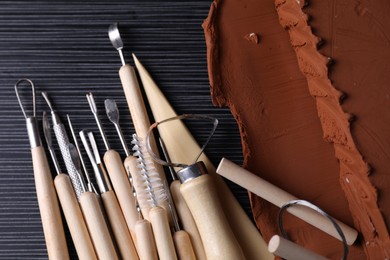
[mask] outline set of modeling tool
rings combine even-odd
[[[273,259],[271,252],[288,259],[300,259],[318,257],[315,253],[301,247],[286,239],[285,232],[281,228],[283,237],[276,235],[269,243],[268,249],[264,240],[238,203],[219,174],[227,178],[293,214],[349,245],[355,241],[357,232],[343,223],[312,210],[285,206],[292,201],[297,201],[295,197],[224,159],[216,170],[203,152],[218,124],[217,119],[204,115],[177,115],[155,83],[134,54],[133,57],[156,123],[150,123],[134,68],[125,62],[122,40],[116,23],[109,27],[109,37],[114,47],[118,50],[122,64],[119,73],[135,130],[134,134],[123,134],[120,125],[119,110],[114,100],[106,99],[104,103],[105,113],[114,126],[126,156],[123,161],[119,152],[112,149],[100,119],[102,110],[96,102],[92,93],[87,93],[86,98],[97,126],[106,150],[102,157],[93,132],[87,129],[79,129],[79,136],[89,160],[85,160],[71,121],[71,115],[67,115],[68,126],[72,136],[72,142],[46,91],[41,93],[50,110],[51,124],[45,112],[42,117],[45,140],[57,174],[53,181],[52,176],[39,135],[35,109],[35,90],[32,81],[26,79],[18,81],[15,86],[17,96],[26,120],[33,158],[34,170],[38,199],[47,246],[50,259],[69,259],[57,194],[79,259],[211,259]],[[199,147],[182,121],[191,119],[209,121],[213,124],[209,137],[203,146]],[[27,82],[32,86],[33,116],[27,116],[19,96],[18,86]],[[62,172],[53,143],[51,129],[53,129],[66,171]],[[160,158],[154,136],[155,128],[159,133],[159,143],[165,159]],[[163,167],[168,165],[172,180],[169,186]],[[92,166],[93,178],[89,172],[87,164]],[[125,136],[132,137],[127,142]]]

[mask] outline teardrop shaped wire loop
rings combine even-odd
[[[18,90],[19,85],[23,82],[27,82],[31,85],[32,93],[32,97],[33,113],[32,117],[36,117],[36,111],[35,92],[35,88],[33,82],[29,79],[23,78],[25,79],[20,79],[16,82],[14,86],[17,99],[23,113],[23,114],[26,119],[29,117],[26,112],[25,110],[19,94],[19,88]]]
[[[155,128],[160,125],[168,122],[176,120],[191,119],[196,119],[210,121],[213,123],[213,128],[212,128],[208,137],[206,141],[203,145],[199,153],[194,160],[194,164],[198,160],[201,155],[213,136],[218,125],[218,119],[210,116],[198,114],[184,114],[177,116],[166,119],[159,122],[156,122],[151,125],[148,131],[145,142],[146,142],[146,147],[148,152],[153,160],[160,164],[164,166],[179,167],[183,168],[189,165],[184,163],[168,162],[163,160],[158,157],[153,151],[151,147],[150,140],[150,136]]]

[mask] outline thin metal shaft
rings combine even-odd
[[[167,162],[170,164],[171,162],[167,149],[164,142],[163,141],[161,137],[159,137],[159,142],[162,149],[162,151]],[[176,175],[176,173],[174,169],[174,167],[170,166],[167,167],[169,168],[173,181],[174,181],[178,179]]]
[[[75,134],[73,126],[71,121],[69,115],[67,115],[67,119],[68,123],[71,133],[73,139],[78,155],[80,161],[86,178],[87,180],[87,185],[88,191],[93,192],[97,194],[96,188],[94,186],[90,178],[90,176],[85,164],[85,162],[80,149],[78,142],[77,137]]]
[[[96,144],[91,136],[94,137],[93,136],[92,132],[85,130],[83,130],[79,132],[79,134],[85,149],[91,162],[95,175],[100,192],[101,193],[107,192],[108,191],[112,189],[110,183],[109,183],[107,175],[102,166],[100,160],[100,156],[96,157],[98,154],[95,147],[97,147]]]
[[[62,172],[59,165],[58,160],[56,156],[55,152],[52,145],[52,141],[51,128],[45,112],[43,112],[42,121],[43,125],[43,129],[44,135],[52,160],[56,170],[56,173],[59,174]]]
[[[87,99],[90,107],[93,114],[98,127],[104,143],[107,151],[110,150],[110,146],[108,140],[106,136],[100,120],[99,117],[95,101],[92,93],[91,92],[87,94],[86,95]]]

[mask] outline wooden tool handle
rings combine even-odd
[[[56,193],[54,187],[51,173],[43,146],[39,146],[31,149],[35,183],[42,224],[47,248],[49,259],[69,259],[69,256],[66,241],[61,215]]]
[[[119,153],[113,150],[108,150],[103,157],[110,179],[116,194],[117,198],[128,228],[133,239],[135,242],[135,225],[138,220],[138,213],[135,206],[135,201],[129,179],[122,162]]]
[[[190,209],[199,231],[202,240],[206,255],[208,260],[218,260],[216,259],[234,260],[245,259],[242,251],[234,235],[224,214],[216,193],[214,185],[210,176],[206,174],[198,177],[182,184],[180,190],[187,204]]]
[[[150,126],[150,122],[148,116],[143,98],[140,89],[136,75],[133,67],[129,65],[125,65],[120,68],[119,73],[125,95],[131,115],[134,127],[137,135],[141,140],[145,140]],[[158,164],[153,161],[151,161],[156,170],[159,174],[163,182],[166,178],[162,166]],[[158,150],[153,135],[150,135],[150,142],[152,150],[158,155]]]
[[[158,260],[157,248],[155,243],[151,225],[149,221],[143,219],[138,221],[135,226],[135,230],[137,239],[136,242],[138,254],[140,259],[143,260]]]
[[[122,259],[126,260],[129,259],[139,259],[133,242],[118,202],[114,192],[111,190],[101,194],[101,196],[113,233],[116,241],[121,255]],[[128,195],[131,196],[131,194]]]
[[[182,230],[175,232],[173,236],[174,243],[178,257],[179,260],[195,260],[197,259],[192,245],[190,237],[188,233]]]
[[[233,231],[247,259],[256,259],[269,260],[274,259],[273,255],[268,252],[267,245],[256,227],[242,208],[235,197],[221,177],[216,174],[214,165],[203,152],[199,160],[205,163],[208,173],[213,177],[216,187],[223,209]],[[158,130],[161,138],[163,139],[171,159],[174,162],[183,162],[192,163],[195,157],[199,154],[200,148],[196,141],[182,121],[176,120],[158,126]],[[143,85],[155,121],[161,121],[176,116],[178,116],[162,92],[147,71],[134,54],[133,57]]]
[[[81,195],[79,200],[85,220],[93,242],[98,258],[107,260],[112,259],[118,259],[118,258],[111,236],[97,197],[94,193],[90,192],[86,192]]]
[[[297,198],[283,190],[255,175],[230,161],[225,158],[223,158],[218,166],[217,173],[234,182],[264,199],[277,206],[280,207],[289,201],[293,200],[297,200]],[[297,205],[297,206],[286,208],[290,213],[312,225],[334,237],[340,240],[342,240],[331,222],[326,217],[311,209]],[[347,241],[348,245],[352,245],[356,239],[358,234],[356,230],[337,220],[335,220],[343,232]]]
[[[194,219],[189,208],[188,207],[180,191],[180,187],[181,185],[180,181],[176,180],[171,183],[170,189],[173,201],[175,205],[182,227],[188,234],[192,243],[193,248],[196,256],[196,259],[201,260],[206,260],[206,257],[202,241],[197,227]]]
[[[55,186],[67,224],[69,228],[71,236],[77,252],[79,259],[84,260],[82,259],[88,260],[97,259],[90,235],[89,235],[87,227],[74,191],[69,176],[65,174],[60,174],[56,176],[54,182]]]
[[[268,250],[275,255],[287,260],[325,260],[328,259],[311,251],[288,240],[284,239],[284,238],[277,235],[274,235],[270,240],[268,246]]]
[[[149,212],[150,223],[151,223],[157,249],[160,260],[173,260],[178,258],[176,254],[172,236],[170,231],[169,224],[166,211],[163,207],[153,207]]]

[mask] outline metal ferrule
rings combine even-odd
[[[182,184],[187,182],[202,175],[207,174],[207,171],[205,166],[203,162],[201,161],[200,161],[188,166],[177,172],[179,179]]]
[[[41,146],[42,144],[39,133],[38,124],[36,117],[28,117],[27,119],[26,117],[26,122],[27,130],[31,148],[33,148]]]
[[[62,124],[60,119],[58,115],[55,111],[51,111],[52,120],[52,124],[55,125]]]

